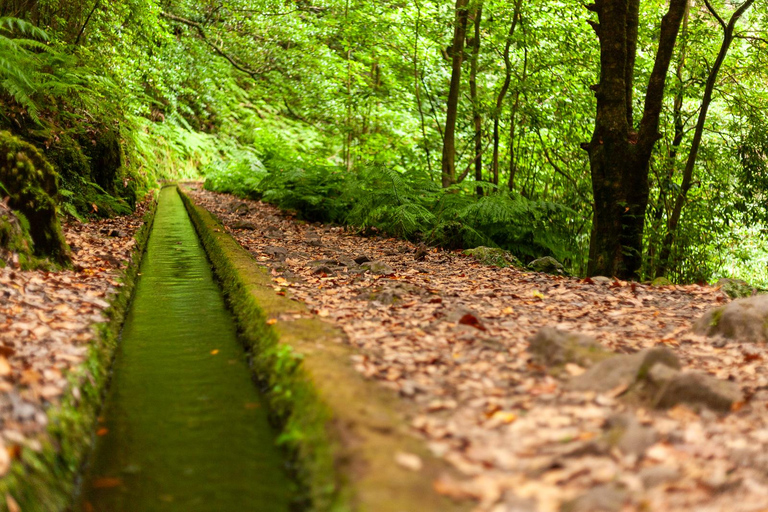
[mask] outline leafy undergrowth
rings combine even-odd
[[[690,332],[690,324],[705,311],[728,300],[719,288],[697,285],[656,287],[611,280],[581,280],[484,266],[456,252],[432,250],[420,261],[415,244],[391,238],[358,236],[343,228],[297,222],[272,206],[208,192],[196,192],[196,201],[218,215],[242,245],[271,270],[276,291],[304,300],[316,314],[342,327],[359,353],[354,359],[357,370],[415,404],[420,412],[413,417],[412,428],[437,456],[443,457],[465,475],[460,481],[444,478],[434,482],[439,491],[459,499],[476,499],[478,511],[518,510],[544,512],[571,510],[613,510],[657,512],[763,510],[768,489],[768,478],[763,469],[768,440],[763,412],[768,404],[767,379],[761,367],[768,354],[765,345],[736,343],[720,346]],[[566,379],[585,371],[580,364],[566,364],[563,376],[553,375],[534,361],[527,342],[544,325],[595,336],[602,349],[625,354],[660,346],[671,349],[687,371],[696,370],[735,384],[747,398],[725,415],[681,405],[663,411],[633,406],[620,398],[626,387],[603,392],[569,390]],[[623,438],[627,443],[605,447],[620,422],[633,427]],[[575,508],[565,505],[581,497]]]
[[[533,201],[521,196],[513,195],[487,184],[484,196],[480,197],[458,185],[444,190],[426,174],[418,172],[402,172],[382,166],[367,167],[351,172],[326,163],[305,163],[296,157],[286,158],[269,152],[261,162],[254,154],[239,154],[208,169],[205,188],[213,191],[231,193],[245,198],[260,199],[297,214],[301,219],[356,227],[361,234],[383,233],[409,240],[452,249],[486,246],[504,248],[526,263],[541,256],[553,256],[571,268],[581,266],[574,235],[570,229],[575,212],[557,203],[545,201]]]

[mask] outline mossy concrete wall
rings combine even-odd
[[[109,370],[118,342],[118,338],[133,292],[141,259],[149,236],[154,215],[154,205],[146,214],[144,224],[135,236],[137,242],[132,255],[131,262],[121,277],[122,285],[106,311],[109,322],[100,325],[86,360],[78,371],[69,375],[70,388],[64,396],[61,405],[47,409],[49,423],[46,433],[41,440],[43,449],[36,451],[24,446],[8,474],[0,480],[0,511],[9,510],[9,496],[15,501],[23,512],[49,512],[69,510],[80,472],[93,444],[97,419],[109,380]]]
[[[275,293],[268,270],[259,264],[229,235],[215,217],[197,205],[182,190],[182,197],[220,280],[246,342],[253,353],[254,371],[266,386],[268,403],[282,425],[281,440],[293,455],[297,476],[307,491],[310,509],[320,511],[423,512],[447,512],[471,509],[468,503],[458,504],[436,493],[433,488],[433,481],[444,472],[452,472],[446,463],[433,457],[425,448],[423,442],[412,435],[405,420],[409,405],[401,400],[392,392],[362,377],[352,366],[350,357],[355,351],[344,341],[345,335],[340,329],[315,317],[308,318],[305,304]],[[394,461],[397,452],[417,454],[424,463],[421,470],[414,471],[400,466]]]

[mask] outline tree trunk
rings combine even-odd
[[[658,128],[667,74],[687,0],[670,0],[669,8],[662,20],[658,48],[646,93],[642,119],[637,133],[633,127],[632,86],[639,16],[638,0],[598,0],[587,8],[598,14],[598,23],[591,23],[600,40],[600,83],[593,87],[597,101],[595,127],[591,141],[582,146],[588,151],[593,188],[594,210],[587,275],[604,275],[627,279],[636,279],[642,263],[642,239],[649,192],[648,169],[653,147],[659,138]]]
[[[467,8],[468,0],[456,0],[453,43],[450,49],[450,54],[452,62],[452,69],[450,85],[446,108],[446,120],[444,133],[441,168],[442,186],[446,188],[454,184],[456,180],[455,158],[456,154],[455,141],[455,132],[458,109],[458,103],[461,85],[461,77],[468,12]]]
[[[734,36],[735,25],[743,14],[750,8],[755,0],[747,0],[734,12],[727,25],[712,7],[709,1],[705,1],[706,5],[723,29],[723,38],[718,55],[709,73],[704,92],[691,146],[683,173],[683,177],[679,193],[676,198],[673,210],[668,220],[666,234],[663,242],[658,265],[656,271],[656,275],[665,275],[669,268],[669,261],[686,196],[692,185],[692,179],[698,151],[700,147],[706,118],[719,72],[726,57]]]
[[[513,37],[519,18],[522,0],[517,0],[514,10],[503,53],[503,57],[505,66],[505,77],[501,87],[497,95],[495,108],[493,114],[493,146],[491,170],[493,183],[498,186],[499,180],[499,166],[500,120],[503,104],[505,98],[511,82],[511,71],[510,51]]]
[[[473,20],[474,34],[470,42],[472,50],[470,65],[470,76],[469,80],[470,88],[470,95],[473,113],[474,139],[474,157],[475,179],[477,183],[476,192],[478,196],[483,196],[483,188],[478,183],[483,182],[482,133],[482,127],[483,121],[478,98],[477,77],[480,43],[480,25],[482,18],[482,1],[477,6],[472,16]]]

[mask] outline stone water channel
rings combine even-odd
[[[276,446],[274,433],[257,389],[253,382],[244,351],[237,338],[235,324],[225,304],[203,249],[175,187],[162,189],[150,240],[140,268],[140,276],[113,367],[113,377],[99,424],[95,451],[84,476],[77,509],[85,512],[218,511],[288,511],[293,486],[285,470],[284,456]]]

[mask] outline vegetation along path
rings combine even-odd
[[[458,500],[474,500],[478,511],[594,511],[601,510],[708,511],[765,511],[768,500],[766,407],[768,378],[761,363],[767,354],[763,344],[731,344],[723,337],[707,338],[707,329],[718,324],[719,315],[706,319],[696,335],[690,326],[708,310],[731,301],[721,288],[700,285],[655,287],[606,278],[580,279],[488,266],[460,253],[423,249],[401,240],[358,236],[342,228],[300,222],[270,205],[200,190],[190,192],[196,202],[212,211],[261,264],[270,266],[276,293],[306,301],[316,314],[342,327],[358,352],[352,362],[361,373],[391,389],[419,409],[411,418],[412,431],[426,442],[433,453],[455,465],[464,478],[438,478],[434,488]],[[419,471],[419,460],[393,455],[392,462]]]

